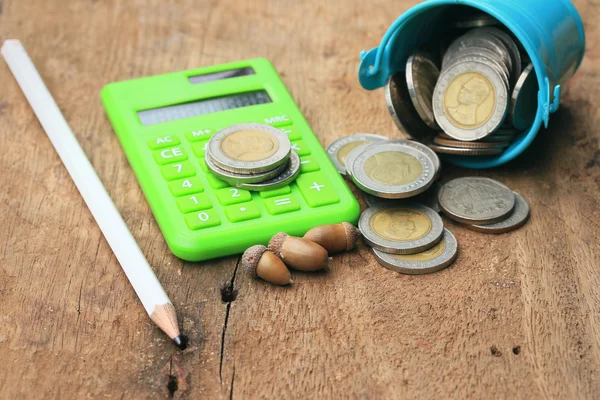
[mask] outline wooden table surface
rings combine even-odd
[[[234,256],[198,264],[182,262],[170,253],[101,106],[98,92],[109,82],[261,56],[271,59],[324,146],[351,132],[374,132],[401,138],[386,110],[382,90],[367,92],[359,86],[356,73],[360,50],[375,47],[393,20],[418,1],[411,0],[337,1],[133,0],[0,0],[0,40],[17,37],[25,45],[84,149],[179,312],[180,324],[191,339],[190,348],[180,353],[150,321],[58,157],[4,62],[0,63],[0,397],[5,398],[279,398],[598,398],[600,391],[600,170],[599,129],[600,55],[599,31],[600,5],[597,0],[574,1],[587,24],[588,49],[581,69],[564,92],[563,107],[526,153],[505,167],[479,172],[447,167],[441,180],[475,174],[498,179],[524,195],[532,205],[532,221],[515,233],[493,236],[472,232],[445,220],[459,241],[460,255],[452,268],[427,276],[404,276],[380,267],[364,244],[357,250],[334,257],[328,273],[294,275],[296,285],[283,289],[246,277]],[[221,296],[222,284],[232,285],[237,296]]]

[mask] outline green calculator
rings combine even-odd
[[[359,205],[344,181],[337,171],[269,60],[259,58],[227,64],[108,84],[103,88],[101,96],[105,109],[171,251],[180,258],[190,261],[199,261],[238,253],[255,244],[266,244],[273,235],[282,231],[298,237],[314,226],[345,221],[356,224],[359,214]],[[233,187],[219,179],[208,170],[204,160],[206,146],[211,136],[220,129],[236,124],[251,122],[268,124],[281,130],[289,136],[293,149],[301,158],[301,173],[295,182],[285,187],[270,191],[252,192]]]

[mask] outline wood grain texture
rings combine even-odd
[[[184,263],[169,252],[100,105],[99,92],[109,82],[264,55],[273,62],[324,145],[353,132],[373,132],[400,137],[386,111],[382,91],[362,91],[356,77],[359,51],[376,45],[395,18],[418,1],[408,0],[362,2],[358,1],[224,0],[50,0],[46,1],[0,0],[0,40],[15,38],[22,40],[106,187],[177,308],[183,329],[191,336],[191,348],[180,353],[150,321],[5,64],[0,62],[0,358],[0,398],[10,398],[277,398],[597,398],[600,391],[600,118],[597,105],[600,88],[600,57],[599,6],[596,0],[575,0],[586,23],[588,51],[582,67],[564,93],[563,107],[527,152],[509,166],[475,173],[499,179],[525,196],[532,205],[532,219],[524,228],[511,234],[494,236],[475,233],[445,220],[459,241],[460,255],[453,267],[436,274],[418,277],[400,275],[379,267],[366,247],[334,257],[328,273],[294,274],[295,286],[281,289],[244,276],[234,257],[198,264]],[[443,180],[476,172],[446,167]],[[221,284],[229,283],[238,295],[221,297]]]

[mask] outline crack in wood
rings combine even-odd
[[[232,376],[230,388],[230,392],[229,399],[232,400],[233,400],[234,383],[235,375],[235,364],[232,369]],[[514,353],[517,354],[519,353]]]
[[[221,383],[223,382],[222,377],[222,373],[224,357],[225,343],[226,332],[227,330],[231,304],[235,299],[235,295],[231,295],[227,300],[226,310],[224,322],[222,331],[221,336],[220,357],[219,366],[219,379]],[[229,291],[231,291],[231,293],[235,293],[235,281],[236,275],[242,258],[243,257],[239,256],[236,263],[231,279],[224,287],[227,286]]]

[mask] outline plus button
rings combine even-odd
[[[314,189],[318,191],[319,193],[320,191],[322,190],[320,189],[325,187],[325,185],[320,185],[316,182],[314,182],[313,186],[310,186],[310,189]]]

